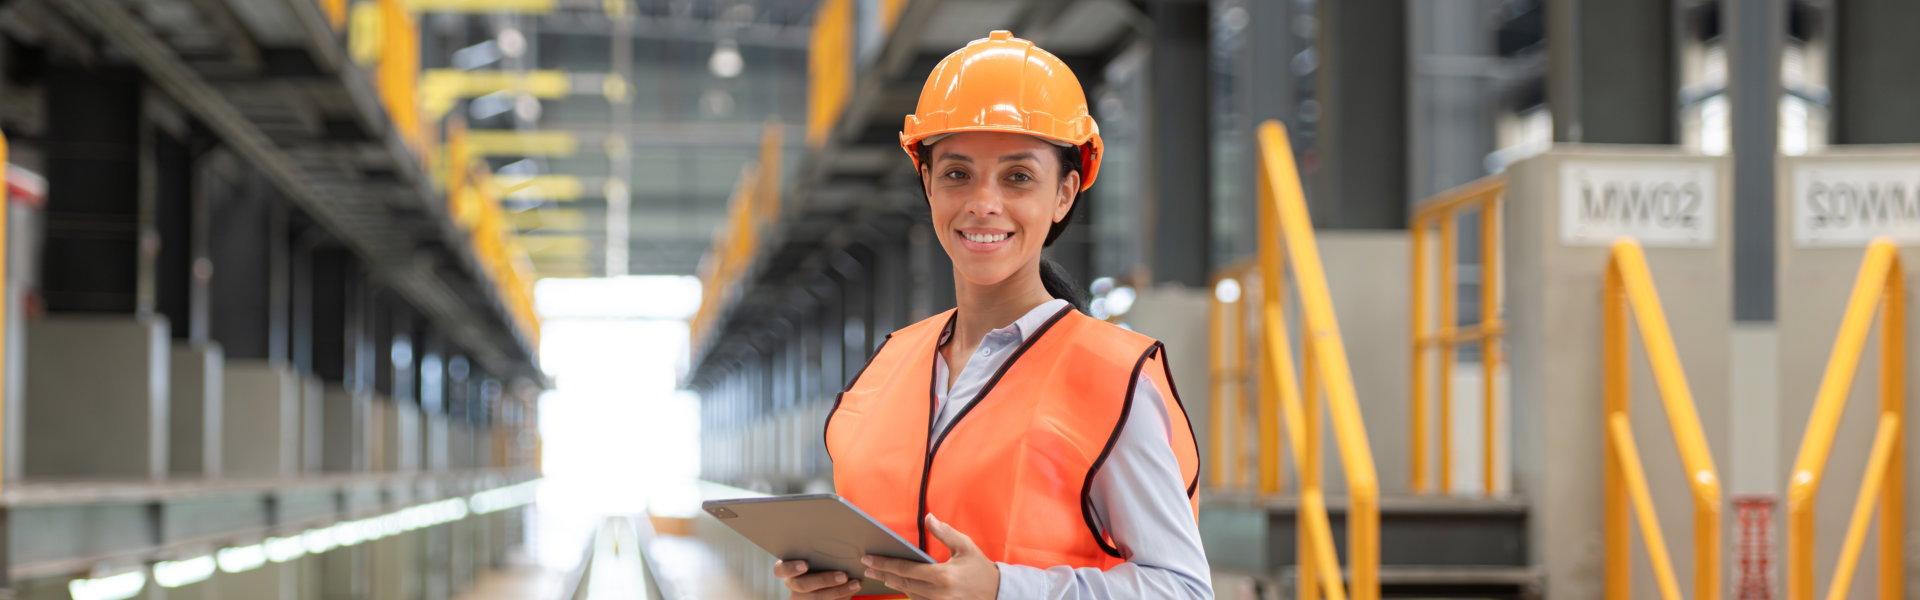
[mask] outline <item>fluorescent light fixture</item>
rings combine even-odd
[[[283,538],[270,538],[263,542],[267,558],[270,562],[281,563],[303,557],[307,552],[301,536],[291,536]]]
[[[310,529],[303,533],[301,537],[303,545],[309,554],[318,554],[326,552],[336,547],[337,543],[335,539],[335,527],[329,527],[318,529]]]
[[[239,573],[249,571],[260,567],[266,563],[267,555],[263,546],[259,544],[226,548],[219,551],[216,555],[218,564],[221,570],[227,573]]]
[[[737,43],[730,39],[720,41],[716,46],[714,52],[709,59],[709,66],[713,75],[725,79],[730,79],[740,75],[744,66],[744,61],[738,49]]]
[[[539,479],[476,493],[468,501],[472,514],[487,514],[530,504],[536,499]]]
[[[145,572],[136,570],[109,576],[91,579],[76,579],[69,582],[69,591],[72,600],[125,600],[135,597],[144,589],[146,582]]]
[[[153,567],[153,580],[163,588],[175,588],[201,582],[210,578],[216,569],[216,561],[212,555],[203,555],[197,557],[175,561],[158,562]]]

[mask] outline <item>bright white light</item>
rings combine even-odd
[[[537,498],[539,479],[518,484],[475,493],[468,501],[473,514],[487,514],[530,504]]]
[[[1112,290],[1115,285],[1115,280],[1110,277],[1100,277],[1091,282],[1089,289],[1092,295],[1097,297],[1105,295]]]
[[[139,594],[145,587],[146,579],[144,571],[131,571],[106,577],[91,579],[76,579],[69,582],[69,592],[73,600],[126,600]]]
[[[301,537],[304,546],[309,554],[318,554],[326,552],[334,548],[337,544],[334,538],[335,527],[307,530]]]
[[[1092,318],[1105,320],[1113,315],[1108,309],[1106,299],[1102,298],[1094,298],[1089,305],[1089,312]]]
[[[1216,299],[1223,303],[1233,303],[1238,301],[1241,295],[1241,289],[1237,280],[1230,278],[1225,278],[1216,284],[1215,293]]]
[[[282,563],[302,557],[308,552],[303,543],[302,536],[291,536],[284,538],[270,538],[265,541],[264,546],[268,560],[277,563]]]
[[[205,581],[215,572],[216,562],[211,554],[177,561],[159,562],[153,566],[153,580],[163,588],[174,588]]]
[[[701,284],[697,278],[685,276],[627,276],[607,279],[543,279],[535,284],[536,309],[543,320],[576,319],[686,319],[696,312],[701,301]]]
[[[530,122],[538,121],[542,113],[542,105],[539,99],[531,95],[523,94],[515,98],[514,109],[515,114],[520,120]]]
[[[1135,290],[1131,287],[1123,286],[1116,288],[1106,296],[1107,307],[1113,315],[1123,315],[1129,312],[1136,298]]]
[[[725,79],[737,77],[743,71],[744,61],[735,42],[731,40],[723,40],[717,44],[709,62],[710,69],[715,76]]]
[[[253,545],[227,548],[220,550],[217,554],[217,558],[220,569],[227,573],[240,573],[255,569],[265,564],[267,557],[266,553],[262,545]]]
[[[523,55],[527,47],[527,41],[524,35],[518,29],[511,27],[505,27],[496,35],[500,52],[509,57],[518,57]]]

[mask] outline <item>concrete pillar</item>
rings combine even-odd
[[[1149,88],[1145,148],[1154,167],[1146,174],[1151,218],[1144,220],[1148,224],[1147,265],[1155,283],[1176,283],[1190,287],[1205,287],[1211,275],[1211,133],[1214,129],[1210,90],[1213,86],[1209,47],[1209,7],[1207,3],[1159,2],[1146,5],[1148,15],[1153,21],[1148,68],[1152,83]]]
[[[210,241],[212,306],[211,335],[225,353],[222,450],[224,475],[240,477],[278,477],[296,474],[300,464],[299,432],[301,391],[287,354],[288,254],[285,241],[289,209],[266,181],[246,171],[222,173],[211,168],[204,179],[210,190],[210,220],[221,233]]]
[[[364,471],[368,467],[367,444],[371,415],[371,387],[356,368],[360,338],[358,313],[359,283],[353,279],[359,272],[351,255],[343,248],[326,247],[314,249],[312,256],[312,332],[312,361],[314,372],[323,382],[322,403],[322,470],[329,472]]]
[[[1546,11],[1550,65],[1548,71],[1548,103],[1553,113],[1553,141],[1616,144],[1672,144],[1678,140],[1676,111],[1678,103],[1675,55],[1674,11],[1671,0],[1548,0]]]
[[[1504,208],[1506,279],[1514,492],[1529,500],[1531,563],[1554,575],[1553,598],[1581,600],[1602,598],[1604,493],[1604,409],[1602,368],[1602,292],[1611,241],[1622,235],[1641,239],[1713,459],[1722,479],[1732,463],[1728,442],[1730,361],[1727,341],[1731,325],[1727,163],[1719,158],[1690,156],[1668,147],[1563,146],[1512,166]],[[1682,590],[1691,588],[1694,577],[1689,477],[1682,471],[1666,414],[1647,366],[1643,341],[1634,334],[1630,337],[1631,423]],[[1655,196],[1655,214],[1672,218],[1633,218],[1616,200],[1637,190],[1676,190]],[[1656,589],[1636,543],[1632,597],[1645,597]]]
[[[1413,198],[1408,180],[1407,36],[1407,3],[1397,0],[1356,0],[1317,3],[1318,31],[1315,42],[1315,80],[1318,117],[1315,123],[1319,172],[1309,203],[1315,225],[1324,228],[1359,229],[1401,229],[1406,226],[1409,204]]]
[[[1753,434],[1772,443],[1767,449],[1777,467],[1772,475],[1781,511],[1775,519],[1785,519],[1786,490],[1839,329],[1868,241],[1877,236],[1890,236],[1903,246],[1899,254],[1908,278],[1908,373],[1920,372],[1920,355],[1912,350],[1920,322],[1911,316],[1920,308],[1920,295],[1912,291],[1920,266],[1920,221],[1914,208],[1920,200],[1920,145],[1833,147],[1818,155],[1780,158],[1781,185],[1777,203],[1780,239],[1777,288],[1778,348],[1772,376],[1763,383],[1777,386],[1779,408],[1769,429]],[[1880,410],[1879,325],[1876,321],[1859,363],[1817,494],[1814,556],[1817,589],[1826,589],[1869,456]],[[1876,598],[1879,569],[1872,541],[1859,561],[1849,598]],[[1908,436],[1905,443],[1908,516],[1920,506],[1912,482],[1920,479],[1920,466],[1910,424],[1902,424]],[[1861,210],[1866,202],[1896,198],[1890,211]],[[1920,574],[1908,568],[1907,589],[1920,589]],[[1910,546],[1920,540],[1910,518],[1905,539]],[[1908,399],[1914,396],[1915,383],[1909,376]]]
[[[300,468],[302,473],[316,474],[325,470],[325,448],[326,386],[319,377],[310,374],[298,375],[297,382],[300,400],[299,414]]]
[[[28,322],[27,384],[24,413],[18,417],[26,422],[23,475],[27,477],[101,477],[162,478],[168,470],[168,427],[170,354],[168,325],[162,316],[51,316]]]
[[[219,476],[222,472],[222,443],[224,364],[223,355],[218,344],[191,345],[175,343],[170,347],[169,404],[169,473],[176,476]]]

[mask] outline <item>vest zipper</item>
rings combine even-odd
[[[925,518],[928,514],[927,501],[931,470],[937,452],[946,438],[978,403],[988,395],[1006,373],[1028,349],[1059,321],[1074,310],[1071,304],[1059,310],[1022,343],[1006,360],[975,396],[969,400],[944,431],[933,441],[924,461],[920,486],[916,527],[919,533],[918,545],[923,552],[928,551]],[[937,423],[939,407],[936,392],[939,358],[937,345],[930,366],[928,435],[932,436],[933,429]],[[950,319],[947,327],[951,328],[953,321],[957,319],[957,312]]]

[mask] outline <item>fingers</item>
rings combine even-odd
[[[914,598],[923,598],[928,597],[944,588],[931,582],[879,571],[870,568],[865,571],[865,577],[879,580],[890,588],[907,594]]]
[[[874,573],[895,575],[910,579],[924,580],[931,580],[938,572],[938,564],[928,564],[902,559],[873,555],[869,555],[863,558],[863,563],[869,567],[867,576],[878,579],[882,576]]]
[[[853,597],[861,588],[860,582],[856,581],[845,584],[832,586],[809,592],[794,591],[790,596],[792,600],[846,600]]]
[[[807,571],[808,566],[805,561],[795,560],[793,561],[776,561],[774,568],[774,573],[777,578],[783,579],[787,579],[801,575]]]
[[[789,590],[795,592],[820,592],[829,591],[833,588],[844,586],[850,583],[850,579],[846,573],[835,571],[810,573],[786,579],[786,584]],[[857,586],[858,582],[852,582]]]
[[[972,555],[977,553],[977,549],[969,537],[952,527],[937,519],[933,514],[929,513],[925,517],[928,529],[940,541],[948,547],[951,552],[950,560]]]

